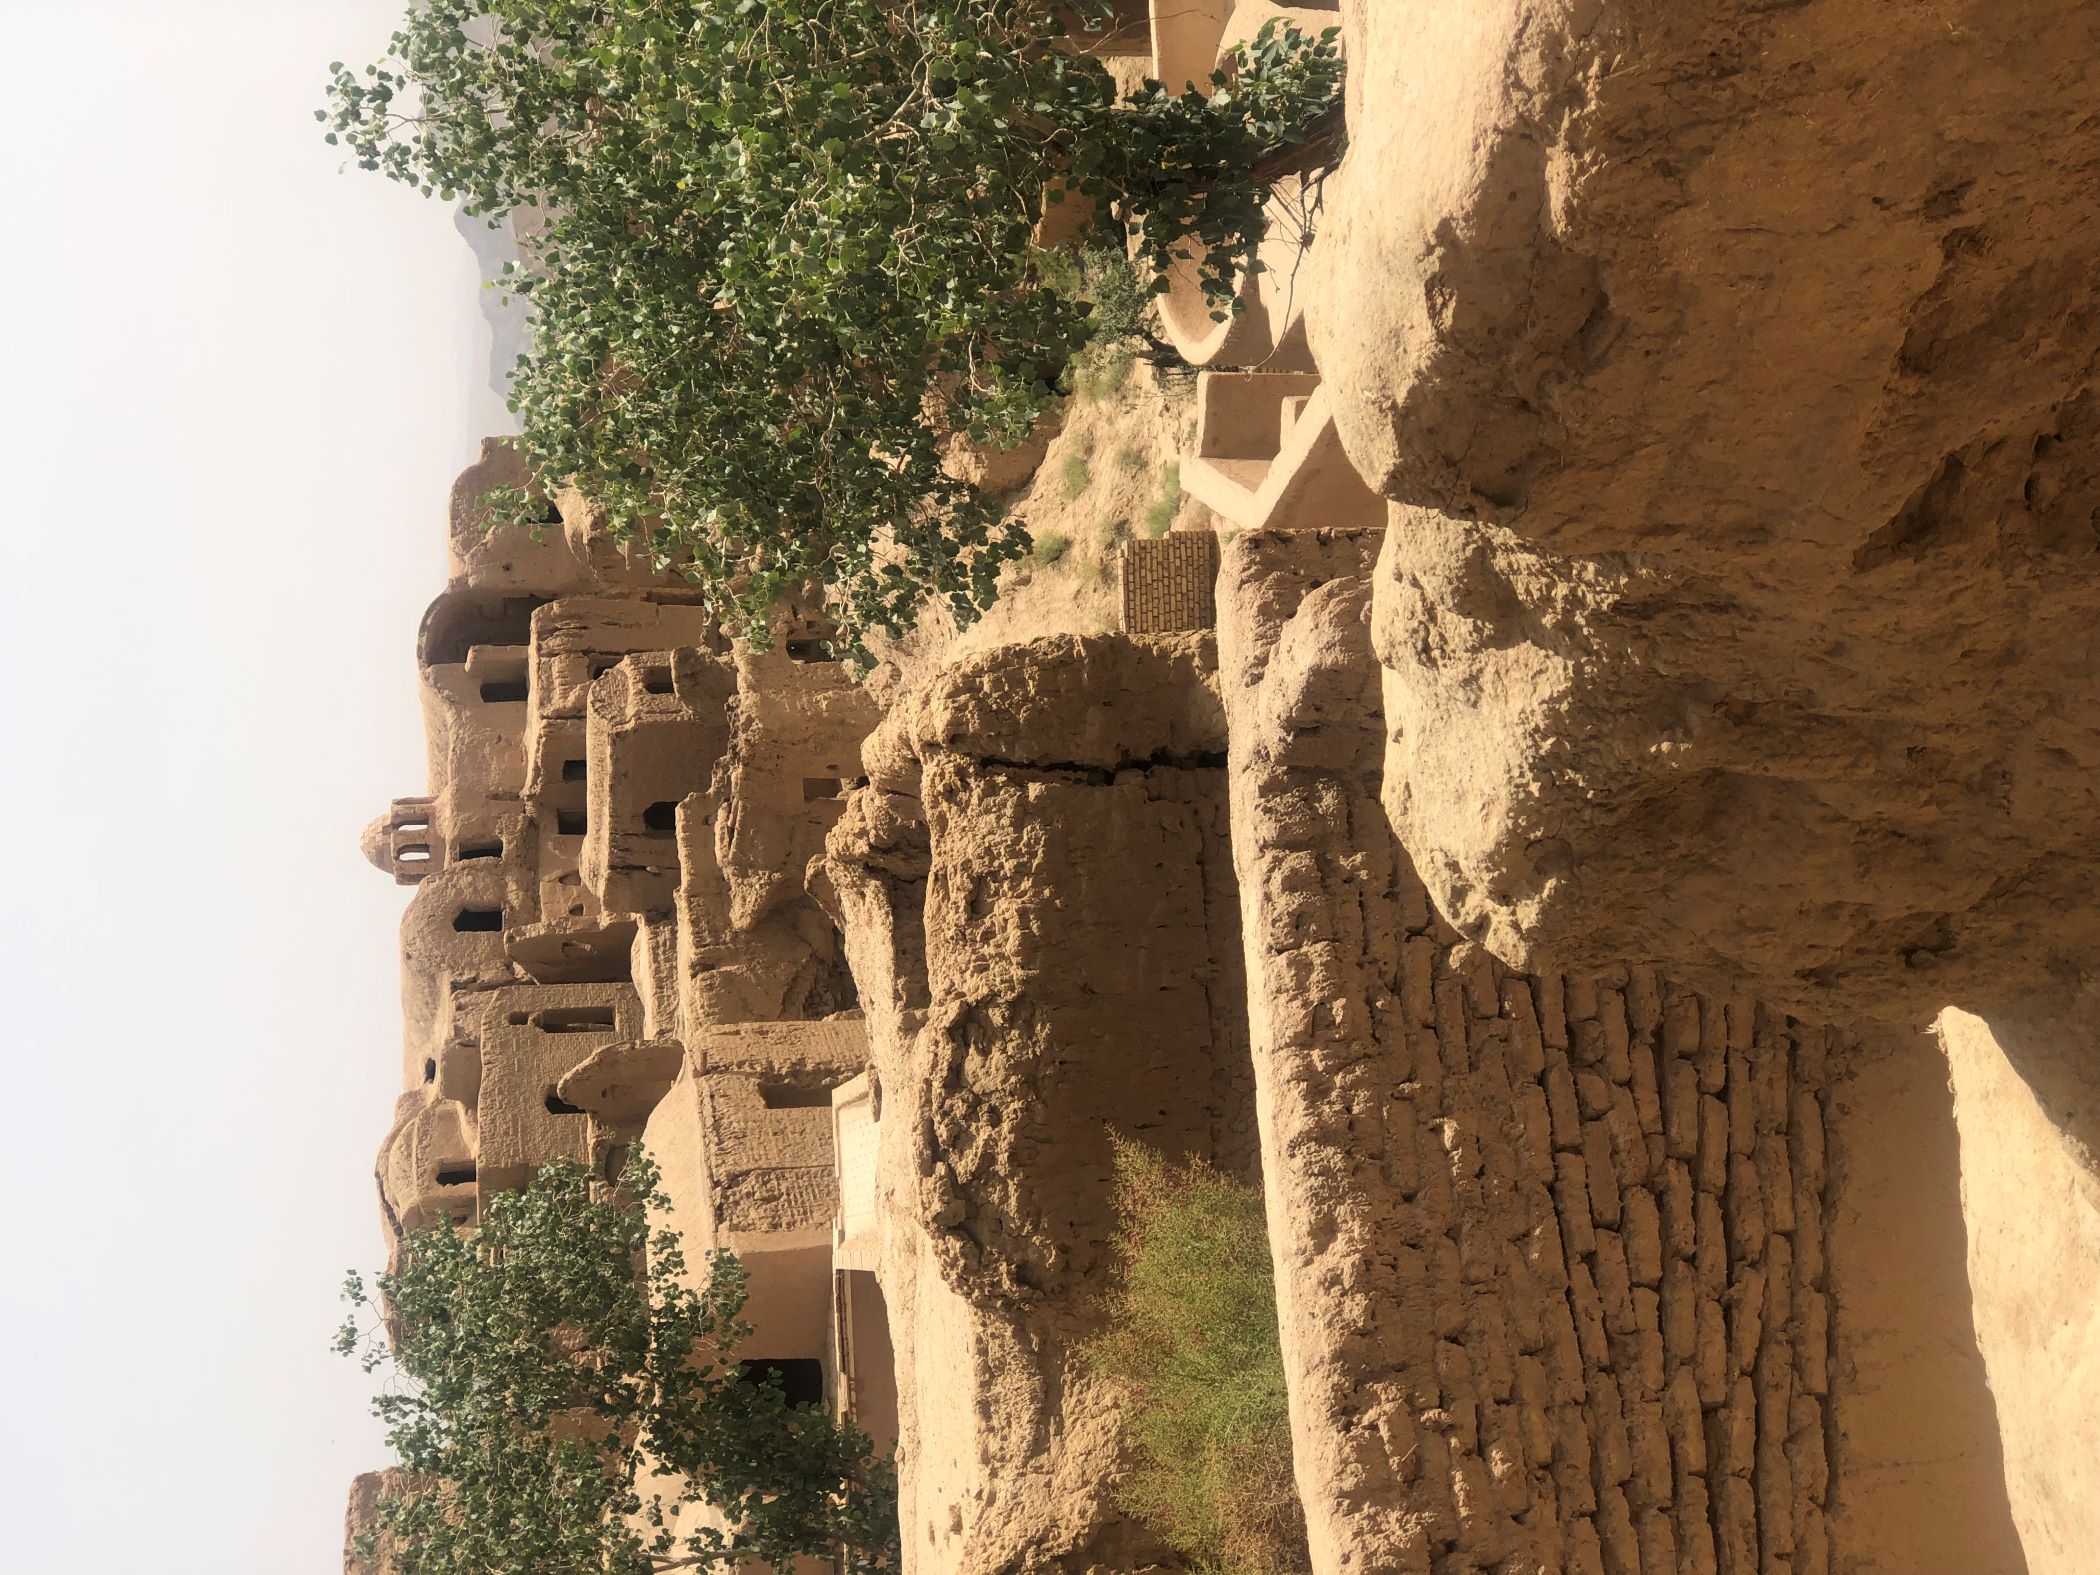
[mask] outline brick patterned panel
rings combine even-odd
[[[1124,543],[1122,554],[1123,629],[1126,634],[1146,634],[1208,629],[1216,624],[1215,583],[1220,555],[1215,533],[1208,531],[1175,531],[1157,539],[1134,539]]]

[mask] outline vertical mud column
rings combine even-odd
[[[1207,633],[1137,643],[1114,637],[1056,637],[967,656],[899,703],[865,750],[869,784],[854,791],[828,844],[828,872],[865,1009],[880,1103],[876,1192],[880,1283],[898,1368],[900,1491],[906,1570],[951,1575],[1175,1567],[1153,1533],[1127,1517],[1114,1492],[1125,1461],[1117,1396],[1087,1368],[1081,1348],[1100,1329],[1114,1227],[1112,1135],[1119,1134],[1249,1175],[1257,1155],[1214,657]]]
[[[1850,1568],[2006,1570],[1994,1445],[1958,1276],[1961,1215],[1905,1158],[1953,1130],[1922,1041],[1857,1055],[1848,1039],[1740,1000],[1706,998],[1634,967],[1594,980],[1512,974],[1437,920],[1381,813],[1378,678],[1364,622],[1376,532],[1253,533],[1228,547],[1220,587],[1220,650],[1259,1113],[1299,1481],[1317,1571],[1566,1571],[1589,1575],[1814,1575]],[[1921,1380],[1939,1396],[1932,1417],[1912,1417],[1913,1460],[1899,1459],[1901,1394]],[[1867,1556],[1902,1549],[1899,1564],[1832,1563],[1833,1538]],[[1919,1294],[1904,1305],[1888,1279],[1896,1263],[1917,1264]],[[1897,1234],[1872,1227],[1906,1193],[1917,1212]],[[1833,1234],[1834,1175],[1848,1186],[1843,1232]],[[1835,1493],[1833,1444],[1854,1472]]]

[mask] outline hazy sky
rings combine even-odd
[[[0,1334],[6,1401],[0,1443],[0,1570],[32,1575],[295,1575],[336,1568],[348,1478],[382,1459],[361,1376],[327,1351],[342,1272],[381,1251],[371,1172],[400,1072],[394,933],[405,894],[358,857],[357,831],[393,797],[423,790],[412,654],[416,618],[441,583],[445,491],[488,419],[473,261],[442,208],[356,171],[343,176],[312,119],[328,60],[376,56],[404,0],[0,0],[0,173],[0,475],[6,518],[0,589],[0,755],[13,803],[0,1032],[9,1120],[1,1152]]]

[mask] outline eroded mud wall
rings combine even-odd
[[[1608,1575],[1739,1575],[1855,1569],[1964,1572],[2019,1569],[1965,1295],[1922,1296],[1900,1307],[1883,1294],[1894,1261],[1961,1274],[1959,1206],[1920,1207],[1900,1261],[1873,1232],[1925,1134],[1952,1138],[1943,1085],[1891,1129],[1848,1081],[1862,1052],[1833,1031],[1681,989],[1638,967],[1587,979],[1513,974],[1437,920],[1380,811],[1379,673],[1365,625],[1377,534],[1302,532],[1244,536],[1228,548],[1220,584],[1220,675],[1231,725],[1232,812],[1251,993],[1251,1027],[1299,1480],[1319,1571],[1580,1571]],[[1917,1042],[1865,1058],[1897,1081],[1933,1076],[1929,1047]],[[1931,1415],[1892,1414],[1888,1391],[1924,1382]],[[1886,1356],[1953,1353],[1908,1375]]]
[[[931,1573],[1148,1568],[1165,1550],[1117,1509],[1113,1488],[1122,1464],[1114,1397],[1086,1371],[1080,1348],[1098,1329],[1112,1233],[1112,1132],[1250,1173],[1256,1152],[1223,768],[1223,739],[1205,636],[1149,643],[1059,637],[967,658],[899,706],[868,749],[869,776],[831,839],[829,868],[868,1017],[880,1113],[881,1277],[898,1358],[906,1567]]]

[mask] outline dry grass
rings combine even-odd
[[[1295,1491],[1270,1260],[1260,1193],[1196,1160],[1175,1164],[1151,1149],[1118,1140],[1116,1150],[1120,1277],[1111,1301],[1109,1330],[1088,1349],[1089,1363],[1128,1394],[1122,1425],[1136,1462],[1120,1489],[1125,1508],[1179,1550],[1216,1575],[1302,1575],[1308,1566],[1303,1519]]]

